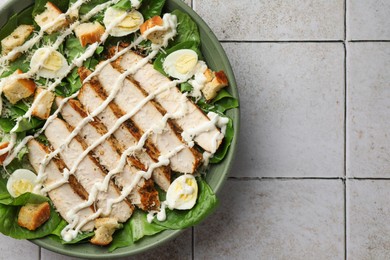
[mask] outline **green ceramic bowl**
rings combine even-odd
[[[94,246],[90,244],[72,245],[63,245],[48,238],[32,240],[32,242],[46,249],[65,255],[92,259],[93,258],[105,258],[110,259],[118,257],[123,257],[143,252],[164,244],[164,243],[180,234],[182,231],[174,231],[168,230],[153,236],[144,238],[133,245],[118,249],[109,254],[106,248]],[[215,70],[224,70],[228,77],[229,81],[228,91],[235,97],[239,97],[235,79],[231,66],[223,49],[215,35],[203,20],[189,7],[181,0],[167,0],[165,11],[171,11],[178,9],[189,14],[198,25],[200,31],[202,43],[202,51],[209,67]],[[232,165],[235,154],[239,129],[239,109],[228,110],[228,115],[232,118],[234,123],[235,135],[229,151],[223,162],[217,165],[213,165],[210,169],[206,177],[207,181],[214,191],[218,193],[227,177]],[[0,26],[4,25],[8,19],[13,14],[21,11],[32,4],[35,0],[7,0],[9,1],[0,12]]]

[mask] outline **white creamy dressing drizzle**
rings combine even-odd
[[[138,9],[140,7],[141,3],[141,1],[137,0],[130,0],[131,4],[132,7],[136,9]]]
[[[202,97],[202,93],[201,91],[204,87],[207,80],[204,74],[204,73],[207,69],[207,66],[204,61],[198,61],[198,62],[195,68],[194,79],[189,80],[188,83],[192,85],[193,88],[189,95],[195,98],[196,102]]]
[[[122,154],[117,167],[109,171],[102,183],[98,182],[94,184],[86,202],[76,206],[69,213],[70,218],[82,209],[90,206],[96,201],[98,193],[102,191],[107,191],[112,176],[122,171],[127,161],[127,157],[138,150],[143,149],[144,145],[149,134],[154,131],[148,130],[143,135],[136,146],[130,147]],[[165,155],[161,155],[156,163],[151,164],[146,172],[142,171],[137,172],[136,176],[131,184],[123,188],[119,197],[115,199],[107,200],[107,204],[104,209],[100,208],[101,212],[105,215],[109,215],[113,205],[126,199],[140,180],[142,178],[149,179],[156,168],[169,165],[171,157],[175,155],[186,147],[182,145]],[[115,97],[117,93],[123,85],[123,83],[127,76],[135,73],[158,54],[158,51],[162,46],[155,45],[152,52],[145,58],[138,62],[132,67],[123,72],[114,85],[107,99],[97,108],[85,118],[74,130],[70,136],[74,133],[77,133],[83,128],[78,126],[91,122],[87,120],[93,120],[93,117],[101,113]],[[76,162],[70,172],[77,170],[77,166],[90,151],[100,144],[115,132],[122,124],[136,113],[148,102],[160,93],[171,87],[176,86],[176,83],[169,82],[169,83],[159,88],[156,92],[149,95],[140,102],[130,112],[118,119],[114,125],[107,133],[97,140],[90,146],[77,158]],[[69,240],[74,239],[75,236],[86,222],[77,224],[76,220],[71,222],[61,233],[62,237]],[[164,15],[165,26],[169,26],[171,31],[165,35],[164,45],[167,45],[169,39],[173,38],[176,34],[176,16]],[[100,64],[96,69],[84,82],[92,78],[94,73],[100,72],[109,61],[109,60]],[[132,45],[134,46],[140,43],[144,39],[141,35]],[[112,61],[121,56],[117,53]],[[95,214],[97,218],[100,215]]]
[[[88,21],[92,17],[103,10],[109,5],[119,2],[119,0],[113,0],[95,7],[83,17],[81,22],[77,21],[70,26],[73,30],[68,29],[57,39],[50,52],[45,53],[40,63],[36,67],[37,69],[22,74],[12,75],[6,78],[0,80],[0,95],[4,86],[7,82],[25,78],[30,78],[35,75],[38,70],[50,55],[52,51],[56,50],[63,42],[68,35],[72,33],[74,28],[75,28],[82,22]],[[26,118],[30,119],[33,110],[37,106],[44,95],[42,91],[34,100],[31,107],[29,109],[26,114],[16,120],[16,125],[11,131],[14,141],[9,142],[8,146],[0,150],[0,155],[4,154],[12,150],[16,143],[16,136],[15,132],[19,126],[22,119]],[[62,19],[62,16],[58,16],[54,21],[42,27],[39,34],[15,49],[9,53],[10,56],[14,50],[17,53],[26,51],[34,46],[43,36],[43,32]],[[70,73],[74,67],[81,63],[79,61],[84,61],[93,55],[99,45],[93,44],[87,48],[87,51],[74,60],[72,66],[69,67],[66,74]],[[89,1],[90,0],[77,0],[68,10],[65,14],[66,15],[76,10],[78,14],[78,11],[81,5]],[[17,154],[24,146],[18,146],[16,150],[3,165],[5,167],[14,159]],[[56,78],[56,81],[49,86],[47,90],[52,91],[62,82],[63,78]],[[102,37],[103,43],[108,36],[109,31],[107,29],[106,32]],[[31,138],[26,136],[21,143],[27,143]],[[46,126],[56,117],[52,117],[51,120],[47,120],[45,126]],[[4,59],[8,61],[7,56],[0,58],[0,63]],[[122,19],[114,22],[120,23],[125,17],[120,17]],[[39,134],[34,136],[35,137],[42,133],[45,128],[43,128]],[[30,41],[35,38],[37,40]],[[19,47],[23,49],[18,50]],[[1,105],[0,107],[0,113],[1,111]]]
[[[74,173],[81,162],[93,149],[103,142],[110,136],[127,120],[139,111],[145,104],[153,99],[159,94],[176,85],[181,81],[172,81],[162,86],[157,90],[146,97],[135,107],[130,112],[118,119],[110,130],[85,150],[77,159],[71,170],[64,170],[62,179],[43,188],[43,184],[46,179],[45,170],[48,163],[57,155],[66,148],[71,141],[82,129],[85,125],[92,121],[94,117],[101,113],[115,97],[127,76],[134,74],[148,62],[156,56],[161,48],[167,46],[169,40],[175,36],[177,23],[176,17],[166,13],[163,18],[164,22],[163,26],[156,26],[146,31],[143,36],[139,36],[132,44],[117,53],[111,58],[98,65],[95,70],[83,82],[87,82],[99,73],[105,66],[136,46],[146,38],[148,34],[160,30],[166,31],[162,45],[152,44],[152,51],[149,55],[121,74],[110,92],[108,97],[101,105],[78,124],[60,147],[47,155],[41,163],[38,175],[39,188],[35,191],[44,194],[68,182],[69,176]],[[76,213],[83,209],[91,206],[96,202],[99,192],[107,191],[112,176],[122,171],[126,164],[128,156],[143,148],[150,133],[163,131],[169,118],[179,118],[186,114],[188,110],[186,103],[186,94],[182,97],[180,103],[180,109],[174,113],[164,115],[162,123],[156,125],[144,133],[136,145],[128,148],[122,154],[117,166],[106,175],[103,181],[94,184],[87,200],[71,209],[66,215],[72,221],[62,230],[61,235],[66,242],[75,238],[85,224],[97,218],[102,214],[109,215],[114,204],[118,203],[126,199],[137,184],[142,178],[149,179],[156,168],[169,165],[170,159],[187,146],[181,145],[170,152],[159,157],[157,162],[151,164],[147,171],[139,171],[131,184],[123,188],[119,197],[108,200],[104,208],[100,208],[92,215],[81,221]],[[66,13],[61,15],[49,25],[43,27],[37,35],[21,46],[12,51],[4,58],[8,59],[17,53],[26,51],[38,42],[43,35],[44,31],[71,12],[79,9],[82,4],[89,0],[78,0]],[[78,92],[69,97],[64,99],[60,102],[57,110],[50,116],[41,130],[33,136],[25,137],[5,162],[10,163],[29,140],[40,135],[57,116],[68,100],[77,96]],[[76,67],[82,66],[83,61],[92,56],[100,43],[96,43],[89,46],[84,54],[73,60],[68,69],[68,74]],[[68,36],[81,21],[76,21],[56,41],[50,50],[55,51]],[[96,7],[83,17],[82,21],[90,19],[95,14],[103,10],[111,4],[119,1],[115,0]],[[23,74],[10,76],[8,79],[29,78],[35,74],[49,56],[50,51],[36,69]],[[110,24],[101,38],[101,42],[105,41],[109,35],[110,30],[123,20],[127,15],[123,15]],[[210,128],[209,123],[184,135],[187,142],[194,145],[189,136],[194,137],[202,130]],[[15,140],[11,140],[7,148],[0,150],[0,155],[8,152],[15,146],[17,134],[11,133]],[[44,95],[39,94],[29,110],[22,118],[30,118],[33,109]],[[167,205],[164,201],[161,206],[162,210],[156,215],[159,220],[165,219],[165,209]],[[63,79],[58,77],[47,89],[52,92]],[[210,123],[216,125],[222,122],[217,115],[212,116]],[[141,2],[137,0],[131,0],[132,6],[138,8]],[[218,134],[215,138],[215,148],[220,137]],[[6,82],[0,81],[0,92]],[[16,131],[18,123],[12,131]]]
[[[229,120],[225,117],[223,117],[213,112],[209,112],[207,116],[209,117],[210,121],[204,123],[196,127],[188,129],[188,130],[182,132],[181,136],[187,143],[192,144],[194,138],[200,134],[213,130],[216,126],[219,128],[221,128],[221,132],[217,132],[213,137],[212,142],[212,147],[211,154],[213,154],[217,151],[219,141],[221,141],[224,137],[226,129],[226,126]]]

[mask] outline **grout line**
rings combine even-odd
[[[369,43],[371,42],[376,43],[376,42],[380,43],[384,42],[382,43],[386,43],[390,42],[390,40],[348,40],[348,42],[353,43]]]
[[[344,186],[344,251],[344,256],[345,260],[349,259],[348,258],[348,254],[347,247],[348,243],[347,239],[348,239],[347,233],[348,229],[348,222],[347,224],[348,219],[347,216],[348,212],[347,207],[348,207],[347,192],[347,185],[348,179],[346,179],[343,184]]]
[[[345,260],[349,259],[348,258],[348,253],[347,249],[348,245],[348,238],[347,234],[348,230],[347,215],[347,209],[348,205],[347,196],[347,151],[347,121],[348,117],[347,108],[348,87],[347,68],[348,63],[347,62],[348,52],[347,48],[348,42],[348,0],[345,0],[344,5],[344,63],[344,173],[345,179],[343,183],[344,191],[344,231],[344,256]]]
[[[283,180],[341,180],[345,181],[346,180],[367,181],[373,181],[377,180],[390,181],[390,177],[228,177],[228,180],[235,181],[256,181]]]
[[[276,40],[218,40],[222,43],[342,43],[345,41],[343,40],[278,40],[280,41]]]
[[[38,259],[41,260],[42,258],[42,249],[43,248],[39,247],[38,255]]]
[[[390,41],[390,40],[278,40],[228,40],[219,40],[219,42],[224,43],[282,43],[280,44],[287,43],[347,43],[345,42],[352,43],[389,43]],[[346,34],[348,32],[345,32],[345,37],[347,37]]]
[[[365,181],[369,180],[372,181],[380,180],[383,181],[390,181],[390,178],[388,177],[349,177],[346,179],[350,180]]]
[[[228,177],[228,180],[239,181],[253,181],[272,180],[345,180],[345,177]]]

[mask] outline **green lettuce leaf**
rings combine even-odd
[[[94,236],[94,232],[87,232],[79,233],[76,237],[76,238],[71,241],[68,242],[63,240],[61,234],[61,232],[68,224],[63,218],[55,230],[50,234],[52,235],[52,239],[54,239],[61,243],[62,244],[75,244],[84,242],[88,242],[89,238],[93,237]]]
[[[173,10],[172,14],[176,15],[178,24],[177,29],[177,35],[174,39],[174,40],[169,43],[168,48],[170,48],[184,42],[193,42],[194,45],[198,50],[201,42],[198,28],[196,24],[189,15],[185,13],[178,10]]]
[[[183,229],[192,226],[196,225],[202,221],[206,217],[214,211],[218,204],[218,200],[211,188],[203,179],[197,178],[199,196],[195,205],[191,210],[172,210],[166,209],[166,215],[167,217],[165,221],[159,221],[155,218],[153,221],[155,224],[168,229]]]
[[[214,104],[219,112],[223,113],[228,110],[231,109],[240,107],[239,106],[239,104],[238,99],[234,98],[226,89],[222,89],[214,99],[212,100],[212,104]]]
[[[33,10],[33,7],[28,7],[30,8],[27,8],[21,12],[12,16],[5,25],[1,28],[0,33],[0,41],[5,38],[13,32],[19,25],[24,24],[32,25],[34,22],[31,15]]]
[[[113,7],[119,9],[124,10],[126,11],[131,9],[132,7],[130,0],[122,0],[117,3],[118,4],[113,5]]]
[[[41,226],[34,231],[31,231],[22,227],[17,224],[17,220],[20,207],[29,203],[37,204],[45,202],[50,200],[46,197],[41,196],[31,193],[26,193],[14,199],[10,197],[8,199],[4,198],[0,201],[0,232],[8,236],[12,237],[16,239],[34,239],[44,237],[52,233],[56,229],[60,222],[61,218],[50,203],[50,219]],[[4,196],[4,190],[1,191],[2,196]],[[1,184],[0,188],[2,189],[5,187]]]
[[[214,155],[210,160],[210,163],[218,163],[222,161],[225,157],[228,151],[234,136],[234,133],[233,122],[229,117],[229,121],[227,125],[224,139],[221,145],[217,151]]]
[[[143,0],[142,3],[141,8],[140,6],[139,10],[142,14],[145,20],[149,19],[155,16],[161,16],[162,10],[165,4],[165,0]]]
[[[150,236],[158,233],[166,229],[167,228],[160,226],[152,224],[154,223],[149,223],[147,220],[147,215],[141,211],[136,211],[132,217],[130,223],[132,234],[132,238],[134,242],[138,241],[139,240],[145,236]]]
[[[9,133],[13,128],[16,124],[16,118],[20,117],[20,116],[24,115],[29,108],[23,101],[21,101],[14,105],[7,105],[9,108],[10,115],[6,118],[0,118],[0,127],[5,133]],[[31,117],[31,119],[23,119],[19,122],[19,126],[15,132],[18,133],[23,133],[30,130],[35,129],[43,125],[44,121],[34,117]]]
[[[108,251],[111,252],[118,248],[120,248],[128,246],[133,244],[134,242],[132,237],[131,224],[130,224],[132,217],[130,220],[126,222],[123,226],[123,229],[119,230],[118,230],[114,233],[113,240],[110,244]]]

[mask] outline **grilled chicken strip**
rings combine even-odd
[[[190,131],[204,125],[206,125],[211,121],[192,101],[185,97],[183,95],[177,87],[172,87],[156,96],[155,99],[168,113],[174,113],[180,110],[184,99],[184,105],[187,110],[185,114],[181,117],[174,120],[184,131]],[[170,79],[166,77],[156,70],[154,69],[152,64],[148,63],[131,76],[149,95],[163,86],[170,83]],[[209,152],[215,152],[214,149],[218,148],[222,140],[218,139],[219,141],[215,144],[216,137],[221,133],[217,127],[213,126],[209,131],[203,132],[194,137],[194,141],[205,150]],[[128,68],[132,66],[142,59],[143,57],[135,53],[130,51],[115,62],[117,66],[116,67],[123,71],[123,68]]]
[[[70,176],[69,183],[66,183],[48,192],[48,194],[56,209],[65,221],[69,223],[72,221],[70,217],[67,214],[74,206],[85,202],[85,191],[80,187],[76,183],[73,176]],[[50,151],[44,145],[33,139],[29,141],[27,145],[29,151],[28,155],[29,161],[37,173],[41,162]],[[63,177],[62,173],[65,168],[64,163],[57,159],[51,160],[45,169],[45,174],[47,174],[47,178],[44,182],[44,187],[47,187],[60,181]],[[95,213],[91,206],[87,208],[83,209],[76,213],[80,220],[80,223]],[[94,222],[90,221],[80,229],[83,231],[92,231],[94,228]],[[82,196],[79,195],[81,192]]]
[[[102,183],[105,177],[105,173],[97,161],[90,155],[88,155],[82,160],[74,174],[79,183],[84,187],[86,191],[90,194],[95,183]],[[71,127],[67,123],[62,120],[57,118],[52,121],[45,131],[45,134],[49,142],[50,142],[54,149],[59,149],[72,131]],[[85,149],[85,145],[80,137],[76,136],[60,154],[68,168],[71,169],[81,153],[82,154]],[[98,192],[96,204],[98,208],[103,210],[103,212],[107,212],[107,203],[111,200],[115,200],[120,196],[120,192],[116,186],[110,181],[108,186],[108,190]],[[108,216],[115,218],[120,222],[124,222],[129,219],[133,211],[132,205],[125,200],[113,205],[111,212]]]
[[[163,115],[155,105],[151,102],[147,102],[141,108],[139,105],[146,97],[145,93],[135,84],[128,79],[125,79],[114,100],[115,103],[126,113],[131,113],[136,111],[132,119],[134,123],[138,126],[141,131],[145,132],[150,129],[153,130],[150,134],[149,138],[156,146],[163,156],[173,153],[175,154],[170,157],[170,166],[173,171],[184,173],[194,173],[200,162],[202,157],[196,150],[188,147],[182,141],[180,136],[169,122],[162,129],[163,119]],[[115,88],[116,80],[120,77],[121,73],[114,69],[111,64],[107,64],[97,76],[105,92],[109,93]],[[179,151],[175,153],[175,149],[179,149],[177,148],[182,147]]]
[[[80,91],[78,98],[85,108],[90,113],[102,104],[107,97],[101,90],[100,84],[94,79],[90,82],[84,84]],[[120,150],[121,153],[129,147],[137,144],[139,138],[139,134],[134,133],[134,127],[132,127],[132,123],[126,122],[114,132],[114,138],[118,141]],[[123,112],[119,110],[115,104],[111,103],[105,110],[97,116],[101,122],[109,128],[111,126],[123,115]],[[161,187],[166,192],[170,184],[170,177],[171,175],[169,167],[163,167],[159,167],[153,170],[152,176],[155,183]],[[145,150],[135,152],[135,156],[147,167],[156,161],[145,151],[151,151],[148,143]],[[89,71],[86,69],[80,69],[79,72],[81,79],[83,80],[89,75]]]
[[[142,178],[137,185],[129,197],[130,201],[135,205],[145,211],[157,210],[160,206],[160,202],[158,197],[158,193],[154,186],[153,180],[146,180]],[[121,156],[117,148],[117,142],[113,137],[109,137],[93,150],[95,156],[94,157],[98,159],[101,165],[103,166],[109,171],[113,170],[119,162]],[[61,114],[65,121],[73,127],[76,127],[87,115],[87,113],[79,102],[75,100],[71,100],[63,106]],[[107,129],[98,119],[94,119],[94,121],[90,122],[81,130],[79,134],[84,140],[88,146],[90,146],[105,134],[107,133]],[[115,175],[114,178],[116,184],[121,188],[125,187],[133,182],[137,173],[142,170],[132,164],[132,160],[129,159],[122,172]],[[56,99],[57,105],[62,101],[61,97]],[[142,163],[138,162],[136,163],[139,165]]]

